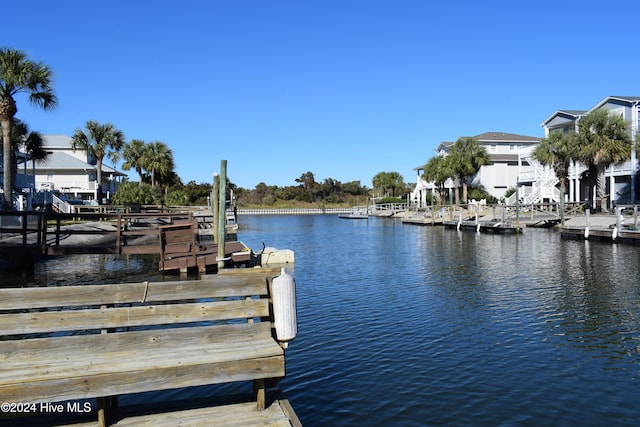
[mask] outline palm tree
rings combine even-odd
[[[89,156],[96,159],[97,178],[98,188],[97,194],[99,203],[102,199],[102,168],[103,160],[105,156],[113,162],[117,162],[120,156],[120,151],[125,143],[125,138],[122,132],[114,127],[111,123],[101,124],[90,119],[86,124],[87,134],[80,128],[76,129],[72,138],[72,150],[85,150]]]
[[[405,187],[404,180],[402,176],[399,172],[393,171],[391,172],[380,172],[373,177],[372,182],[374,189],[380,189],[386,196],[390,190],[391,192],[391,196],[395,197],[396,190],[400,190]]]
[[[449,160],[451,169],[454,174],[462,184],[463,190],[463,194],[462,199],[463,203],[467,203],[468,185],[469,178],[476,174],[479,170],[481,166],[488,164],[489,158],[486,148],[481,145],[478,140],[472,137],[460,137],[451,148],[448,157],[452,157]],[[457,195],[456,203],[460,203]]]
[[[437,200],[437,204],[442,204],[443,197],[441,193],[445,182],[452,175],[445,157],[439,155],[431,158],[423,167],[423,178],[427,181],[435,182],[434,183],[439,190],[434,194]]]
[[[562,195],[566,194],[566,185],[568,178],[568,172],[571,160],[576,152],[576,134],[573,133],[567,134],[557,131],[549,134],[549,137],[541,140],[539,145],[533,150],[533,158],[537,160],[544,166],[548,166],[552,167],[559,182]]]
[[[21,148],[23,152],[27,154],[29,158],[34,161],[39,160],[46,160],[49,153],[44,149],[42,136],[37,132],[30,131],[28,125],[18,119],[14,119],[14,123],[12,127],[12,133],[11,142],[12,146],[11,157],[11,168],[10,172],[12,175],[11,180],[15,183],[17,172],[17,155]]]
[[[155,141],[147,144],[143,154],[143,158],[141,162],[145,170],[151,174],[151,182],[152,188],[156,184],[159,178],[170,175],[174,168],[174,163],[172,150],[164,143],[159,141]]]
[[[50,110],[56,106],[57,100],[52,88],[52,72],[46,65],[28,60],[25,53],[13,49],[1,48],[0,53],[0,123],[2,128],[3,150],[3,167],[4,173],[3,184],[5,205],[12,207],[12,199],[11,194],[14,183],[11,172],[12,158],[11,154],[12,150],[11,137],[14,118],[18,110],[14,96],[20,93],[26,93],[30,102],[46,110]]]
[[[633,146],[632,140],[627,131],[627,124],[621,116],[610,115],[608,110],[600,109],[587,114],[579,123],[577,155],[578,159],[596,173],[596,193],[600,201],[600,208],[603,213],[608,211],[607,202],[605,168],[611,164],[619,164],[629,159]]]
[[[138,173],[140,180],[138,185],[142,185],[143,177],[142,173],[143,165],[144,151],[146,147],[146,143],[144,141],[137,139],[132,139],[129,143],[125,145],[122,155],[124,162],[121,167],[125,170],[130,170],[132,167]]]

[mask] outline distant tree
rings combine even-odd
[[[427,181],[435,182],[433,183],[439,190],[435,193],[436,203],[438,204],[442,204],[444,198],[442,193],[444,189],[444,184],[448,178],[452,176],[449,166],[444,156],[439,155],[429,159],[429,160],[423,167],[423,178]]]
[[[79,150],[87,151],[88,155],[96,159],[97,178],[98,188],[98,201],[102,201],[102,168],[104,156],[108,158],[114,163],[117,162],[120,156],[120,151],[125,143],[124,134],[110,123],[101,124],[90,119],[86,124],[86,133],[80,128],[75,129],[72,139],[72,148],[74,151]]]
[[[399,173],[394,171],[395,172],[380,172],[372,178],[372,182],[374,189],[383,191],[382,192],[385,196],[389,194],[394,197],[398,191],[401,191],[404,187],[404,181],[403,177]]]
[[[3,150],[3,168],[5,172],[3,177],[4,201],[8,208],[12,208],[12,191],[14,184],[11,172],[12,166],[12,150],[11,137],[14,118],[18,110],[15,97],[19,93],[26,93],[30,102],[46,110],[52,110],[58,103],[52,87],[52,72],[46,65],[28,60],[25,53],[14,49],[2,48],[0,52],[0,124],[2,128]]]
[[[177,186],[179,192],[185,195],[186,200],[183,204],[190,205],[207,205],[207,198],[210,194],[212,190],[212,184],[202,183],[198,184],[193,180],[184,185]]]
[[[558,131],[549,133],[548,138],[542,139],[539,145],[533,150],[533,157],[544,166],[549,166],[553,168],[555,174],[559,181],[561,191],[563,195],[566,194],[566,185],[568,178],[568,173],[571,160],[576,152],[576,135],[573,133],[567,134]]]
[[[611,115],[608,110],[600,109],[588,113],[579,123],[577,154],[578,159],[596,173],[596,190],[597,196],[600,200],[600,209],[603,213],[608,211],[608,207],[606,190],[605,169],[611,164],[619,164],[629,159],[633,146],[632,140],[627,131],[627,124],[621,116]]]
[[[448,178],[452,179],[453,183],[454,199],[456,204],[460,204],[460,194],[459,189],[462,181],[461,176],[459,171],[464,169],[465,167],[464,159],[457,153],[450,153],[444,157],[442,161],[445,166],[445,169],[449,171],[449,176]]]
[[[138,139],[133,139],[124,146],[122,155],[124,162],[121,168],[128,171],[133,168],[139,175],[139,183],[142,184],[143,180],[143,176],[142,172],[143,168],[144,151],[146,147],[146,143],[142,140]]]
[[[136,183],[129,181],[125,181],[119,185],[117,192],[113,195],[112,202],[115,204],[141,204],[158,205],[162,203],[162,197],[161,190],[151,187],[151,185],[147,183]]]
[[[360,181],[351,181],[343,184],[342,187],[342,191],[347,194],[356,196],[361,195],[368,195],[369,189],[365,186],[361,185]]]
[[[150,173],[151,177],[151,187],[155,186],[159,178],[164,177],[169,177],[174,168],[173,151],[164,143],[159,141],[155,141],[146,144],[143,154],[141,162],[143,169]]]
[[[315,177],[313,173],[309,171],[306,171],[308,172],[302,174],[300,178],[295,179],[295,182],[301,183],[304,189],[309,192],[313,191],[314,188],[316,184],[315,179]]]
[[[17,170],[17,157],[19,152],[21,151],[27,154],[30,159],[36,161],[43,161],[47,159],[49,153],[45,149],[43,139],[40,133],[30,131],[28,125],[18,119],[14,119],[11,142],[12,146],[11,159],[11,166],[12,182],[16,182]]]
[[[462,186],[463,190],[462,201],[465,204],[468,200],[468,180],[479,171],[481,166],[488,164],[489,158],[486,148],[481,145],[475,138],[469,137],[460,137],[451,148],[448,156],[449,166],[454,176]],[[459,203],[458,198],[455,203]]]

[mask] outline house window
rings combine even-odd
[[[490,147],[490,152],[492,153],[496,153],[497,151],[497,144],[491,144]]]
[[[514,144],[510,144],[509,147],[509,151],[511,152],[515,152],[517,148],[518,147]]]
[[[54,177],[54,173],[52,171],[48,171],[47,174],[47,181],[51,182],[52,180],[53,182]]]

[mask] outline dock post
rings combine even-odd
[[[213,188],[210,199],[211,201],[211,207],[213,218],[213,236],[214,244],[218,244],[218,238],[219,206],[219,175],[216,173],[214,173],[213,180]]]
[[[565,211],[564,200],[564,192],[561,185],[559,192],[560,190],[560,208],[559,206],[561,225],[564,226],[565,224],[565,214],[564,209]]]
[[[519,193],[519,189],[516,185],[516,233],[520,232],[519,231],[520,219],[520,212]]]
[[[590,209],[588,209],[585,211],[586,215],[586,223],[584,233],[584,238],[587,239],[589,238],[590,217]]]
[[[226,184],[227,164],[227,160],[221,160],[221,166],[219,184],[219,197],[218,220],[218,240],[217,244],[218,248],[217,260],[218,270],[221,270],[224,266],[226,231],[225,223],[226,199]]]

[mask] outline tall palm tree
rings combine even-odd
[[[400,173],[396,171],[390,172],[380,172],[373,177],[372,182],[374,189],[378,189],[382,191],[386,196],[390,190],[392,197],[395,197],[396,190],[402,190],[405,186],[404,179]]]
[[[143,167],[151,176],[151,184],[153,188],[155,186],[159,178],[170,175],[174,168],[173,154],[171,149],[164,143],[159,141],[153,141],[155,142],[148,143],[144,151],[142,163]]]
[[[442,192],[443,190],[444,184],[448,178],[452,175],[445,157],[439,155],[429,159],[429,160],[423,167],[423,178],[427,181],[433,182],[438,189],[438,191],[434,193],[437,200],[437,204],[442,204],[443,198]]]
[[[141,186],[143,179],[142,171],[143,167],[144,152],[147,144],[142,140],[137,139],[133,139],[125,145],[122,154],[124,162],[121,169],[128,170],[132,168],[138,173],[140,179],[139,184]]]
[[[12,127],[12,134],[11,141],[12,147],[11,158],[11,168],[10,172],[12,175],[11,179],[14,183],[17,175],[17,155],[21,148],[28,156],[32,161],[40,160],[46,160],[49,153],[44,149],[42,137],[40,133],[34,131],[30,131],[28,125],[18,119],[14,119],[14,123]]]
[[[466,204],[468,197],[468,184],[469,178],[476,174],[480,169],[480,167],[489,163],[489,157],[485,147],[480,144],[479,141],[472,137],[460,137],[451,148],[449,153],[451,169],[462,185],[463,189],[462,201]]]
[[[96,159],[97,178],[98,188],[98,201],[102,201],[102,168],[103,160],[105,156],[113,162],[117,162],[120,156],[120,151],[125,143],[125,138],[122,132],[114,127],[112,123],[101,124],[90,119],[86,124],[87,134],[80,128],[76,129],[72,138],[72,148],[74,151],[79,150],[83,150]]]
[[[11,172],[12,156],[11,132],[14,118],[18,110],[15,97],[18,93],[28,94],[28,98],[31,103],[49,111],[57,105],[57,100],[52,87],[52,72],[46,65],[28,60],[25,53],[14,49],[2,48],[0,52],[0,123],[2,128],[3,150],[3,168],[4,172],[3,184],[5,205],[12,207],[12,199],[11,194],[14,183]]]
[[[539,144],[533,151],[533,157],[544,166],[548,166],[552,167],[559,181],[561,193],[566,195],[566,186],[568,178],[568,173],[571,160],[576,155],[576,133],[571,133],[567,134],[557,131],[549,134],[549,137],[541,140]]]
[[[463,181],[462,176],[463,171],[466,169],[466,163],[463,157],[458,153],[452,150],[443,159],[444,164],[446,165],[446,169],[450,174],[449,178],[453,179],[454,200],[455,204],[460,204],[460,193],[459,189],[462,181]]]
[[[608,211],[606,188],[605,169],[611,164],[619,164],[629,159],[633,148],[633,142],[627,131],[627,124],[621,116],[610,115],[608,110],[600,109],[591,112],[584,117],[579,123],[577,155],[578,159],[596,173],[596,193],[600,201],[600,209],[603,213]]]

